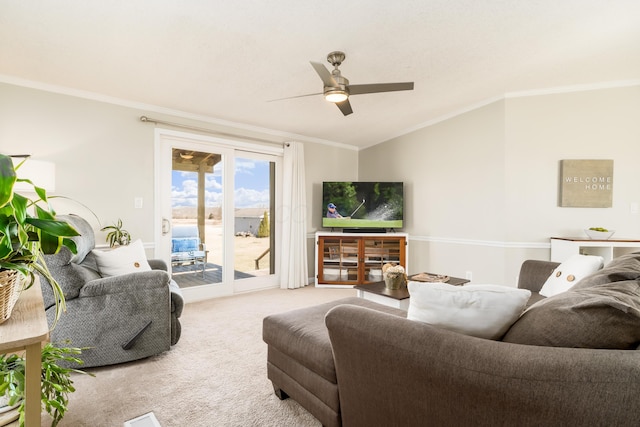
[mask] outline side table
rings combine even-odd
[[[396,290],[386,289],[384,281],[381,281],[368,284],[358,285],[353,288],[357,290],[357,296],[365,299],[385,305],[406,310],[409,308],[410,295],[406,287]],[[456,286],[460,286],[470,282],[469,280],[455,277],[449,277],[449,280],[445,283]]]
[[[41,350],[42,342],[47,341],[49,337],[49,328],[47,322],[39,280],[37,278],[34,284],[27,290],[22,292],[13,310],[10,318],[0,325],[0,354],[18,352],[24,350],[26,354],[25,381],[25,426],[39,426],[41,422],[40,416],[41,412]]]

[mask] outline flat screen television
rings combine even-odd
[[[360,182],[323,182],[323,205],[322,226],[326,228],[338,228],[356,231],[361,230],[376,230],[399,229],[403,227],[403,208],[404,198],[402,182]]]

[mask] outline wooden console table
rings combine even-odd
[[[13,353],[25,350],[26,355],[25,390],[25,426],[40,426],[41,422],[40,418],[41,410],[41,350],[42,342],[47,341],[49,337],[49,332],[39,280],[37,278],[32,287],[22,293],[14,307],[10,318],[0,325],[0,354]]]

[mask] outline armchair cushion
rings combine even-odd
[[[176,253],[196,251],[200,250],[200,239],[196,237],[192,238],[176,238],[172,239],[172,253]]]
[[[147,260],[144,248],[141,240],[137,240],[126,246],[121,246],[115,249],[106,251],[94,250],[92,252],[96,260],[100,274],[104,277],[107,276],[116,276],[135,272],[150,271],[151,268]]]
[[[52,275],[57,281],[61,287],[66,300],[74,299],[78,297],[81,289],[86,282],[100,278],[100,276],[98,272],[83,265],[79,265],[71,261],[75,257],[68,248],[62,247],[58,253],[54,255],[45,255],[44,258],[47,267]],[[55,300],[48,282],[44,277],[39,278],[44,282],[42,289],[45,309],[55,305]]]
[[[85,284],[80,292],[80,297],[90,297],[114,294],[131,291],[128,288],[134,287],[136,292],[140,292],[146,289],[161,288],[168,287],[170,279],[168,273],[160,270],[151,270],[146,272],[132,273],[115,276],[110,276],[90,281]]]

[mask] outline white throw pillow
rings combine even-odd
[[[584,277],[597,271],[603,267],[604,260],[602,256],[584,255],[576,254],[560,264],[553,272],[546,281],[539,293],[547,298],[569,290],[572,286],[579,282]]]
[[[410,302],[407,318],[423,322],[446,329],[472,336],[489,339],[497,339],[501,338],[522,313],[531,294],[528,290],[496,285],[477,285],[455,286],[444,283],[424,283],[411,281],[407,284],[410,295]]]
[[[93,250],[92,252],[95,256],[99,271],[103,277],[110,276],[114,276],[143,271],[150,271],[151,268],[147,260],[144,248],[141,240],[137,240],[128,245],[118,247],[112,250],[103,251],[99,250]]]

